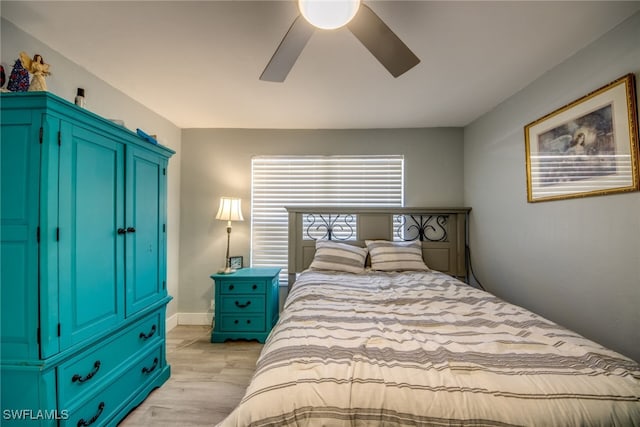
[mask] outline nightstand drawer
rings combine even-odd
[[[237,281],[232,280],[226,281],[221,285],[221,294],[264,294],[266,289],[266,285],[265,281],[261,281],[257,280],[253,281]]]
[[[222,304],[221,309],[221,313],[235,313],[239,314],[256,313],[264,313],[265,309],[265,299],[264,295],[238,295],[234,296],[225,296],[220,299]]]
[[[265,331],[265,320],[264,315],[247,316],[241,315],[224,315],[221,320],[221,331],[228,332],[260,331]]]

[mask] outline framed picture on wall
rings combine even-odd
[[[528,201],[533,202],[599,195],[640,190],[638,140],[638,124],[634,75],[628,74],[601,88],[525,126],[525,138],[527,189]]]

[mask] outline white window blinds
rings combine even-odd
[[[252,158],[252,167],[251,264],[255,267],[279,267],[283,269],[281,279],[285,280],[288,254],[288,216],[284,206],[403,206],[404,198],[404,158],[399,156],[264,156]]]

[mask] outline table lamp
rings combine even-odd
[[[232,228],[231,223],[233,221],[244,221],[241,210],[241,198],[221,197],[218,211],[216,215],[217,220],[227,220],[227,239],[226,256],[225,269],[220,272],[227,274],[236,271],[230,267],[229,246],[230,248],[230,237]]]

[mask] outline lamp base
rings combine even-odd
[[[228,274],[235,273],[236,271],[236,269],[229,267],[225,267],[227,268],[220,269],[216,272],[219,274]]]

